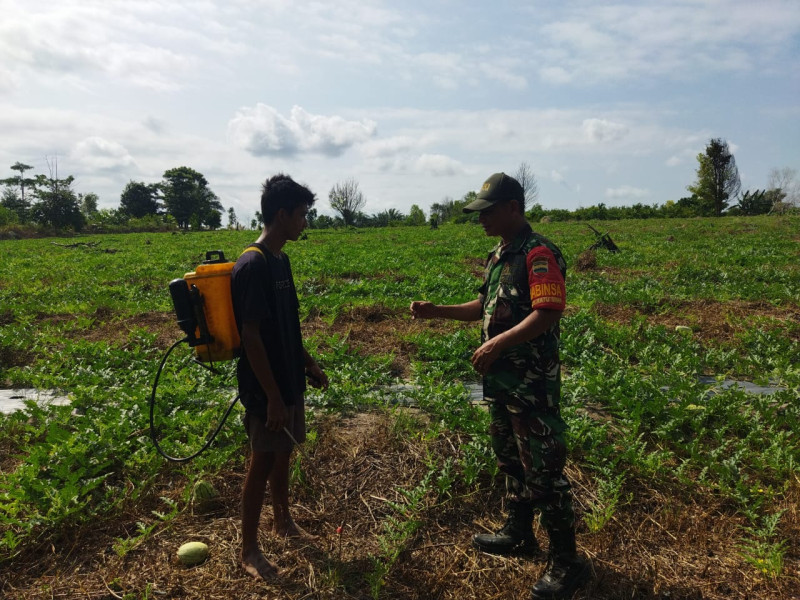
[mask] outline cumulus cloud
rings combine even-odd
[[[615,188],[607,188],[605,191],[605,197],[609,199],[620,200],[639,200],[647,197],[651,194],[649,190],[626,185]]]
[[[414,173],[438,177],[446,177],[465,174],[466,170],[461,162],[443,154],[434,154],[430,153],[416,154],[404,152],[396,154],[387,154],[368,158],[368,163],[372,169],[388,173]]]
[[[98,77],[110,76],[110,80],[160,90],[178,90],[189,73],[196,72],[200,63],[197,48],[218,50],[223,44],[216,41],[220,36],[219,31],[194,32],[169,22],[181,12],[195,14],[193,9],[173,6],[173,10],[162,10],[141,4],[123,6],[119,3],[83,3],[73,0],[65,0],[50,10],[42,11],[30,8],[30,3],[19,3],[5,12],[10,15],[0,23],[0,60],[8,65],[22,85],[32,77],[49,84],[61,85],[65,82],[79,90],[98,84]],[[197,23],[209,22],[198,18]],[[178,19],[185,23],[189,19]]]
[[[417,158],[414,164],[414,170],[436,176],[449,176],[461,174],[464,172],[463,166],[460,162],[445,155],[439,154],[424,154]]]
[[[790,2],[755,3],[745,0],[726,2],[723,11],[719,2],[662,2],[646,1],[567,5],[557,19],[545,23],[539,30],[542,41],[533,51],[539,65],[539,75],[545,81],[558,84],[569,83],[589,84],[665,75],[674,79],[684,79],[698,73],[751,71],[771,64],[776,55],[791,61],[792,41],[800,24],[800,11]]]
[[[582,125],[585,136],[590,141],[596,143],[617,141],[625,137],[628,133],[628,129],[625,125],[604,119],[591,118],[584,120]]]
[[[124,146],[116,142],[107,140],[96,136],[92,136],[77,143],[70,154],[70,158],[81,164],[85,170],[111,170],[126,169],[136,164],[134,159]]]
[[[408,136],[395,136],[390,138],[375,140],[370,140],[362,145],[361,150],[366,158],[384,158],[407,153],[419,145],[419,141],[415,138]]]
[[[314,115],[297,106],[292,107],[289,117],[282,115],[273,107],[258,102],[257,106],[241,108],[228,125],[228,134],[231,141],[255,156],[275,155],[280,156],[290,156],[300,153],[317,153],[329,156],[339,156],[351,147],[366,141],[375,135],[377,124],[371,120],[349,121],[339,116]]]

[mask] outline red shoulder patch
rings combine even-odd
[[[530,291],[531,305],[535,310],[539,308],[561,310],[565,308],[566,291],[564,279],[559,269],[554,254],[545,246],[538,246],[530,251],[526,258]]]

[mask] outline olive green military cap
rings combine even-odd
[[[524,192],[520,183],[515,179],[502,172],[491,175],[484,183],[475,200],[462,209],[464,213],[469,213],[484,210],[492,206],[501,201],[514,199],[524,202]]]

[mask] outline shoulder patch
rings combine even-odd
[[[544,245],[532,248],[527,257],[528,279],[530,290],[531,307],[535,310],[540,308],[545,309],[563,310],[565,306],[566,292],[564,279],[552,251]]]
[[[535,274],[540,275],[548,273],[548,261],[546,257],[537,257],[532,260],[531,265],[531,272]]]

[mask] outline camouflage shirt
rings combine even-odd
[[[543,236],[536,233],[527,224],[510,244],[504,246],[501,241],[488,255],[479,298],[482,305],[482,343],[515,326],[538,308],[564,310],[566,265],[559,248]],[[557,322],[546,332],[534,339],[505,350],[492,366],[484,379],[484,395],[487,400],[507,403],[509,408],[530,409],[543,414],[551,413],[557,416],[560,394],[559,324]]]

